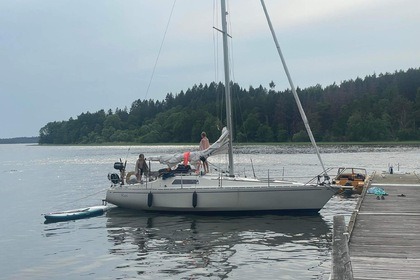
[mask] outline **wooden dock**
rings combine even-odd
[[[416,173],[411,174],[374,174],[360,197],[355,211],[344,234],[336,233],[337,237],[332,237],[339,240],[345,238],[348,242],[348,252],[351,264],[337,263],[338,257],[334,261],[334,243],[333,247],[333,268],[341,267],[333,273],[331,279],[356,279],[360,280],[391,279],[420,279],[420,179]],[[381,187],[387,194],[384,198],[365,192],[369,187]],[[344,267],[350,267],[351,271],[347,271]]]

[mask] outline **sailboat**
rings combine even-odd
[[[120,174],[116,173],[108,174],[111,184],[106,193],[106,201],[119,207],[137,210],[173,212],[203,212],[210,213],[214,212],[273,211],[305,211],[318,212],[340,188],[330,182],[322,162],[325,173],[312,183],[300,183],[267,178],[263,180],[236,176],[234,171],[235,165],[233,159],[232,127],[228,49],[228,39],[225,0],[221,0],[221,5],[224,63],[227,126],[223,130],[221,135],[217,141],[207,149],[203,151],[186,151],[175,154],[149,157],[150,161],[157,161],[169,167],[157,174],[152,172],[153,175],[140,182],[131,183],[125,172],[125,165],[121,161],[114,164],[114,168],[120,171]],[[227,150],[229,161],[229,173],[219,173],[205,174],[194,172],[187,163],[197,163],[202,156],[206,158],[219,154],[226,153]],[[306,118],[302,109],[279,47],[277,47],[297,101],[302,116],[313,144],[315,143]],[[272,27],[263,0],[262,2],[271,31]],[[319,152],[315,144],[315,149],[320,160]]]

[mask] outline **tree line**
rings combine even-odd
[[[303,89],[296,88],[316,140],[321,142],[368,141],[399,141],[418,140],[420,136],[420,68],[368,76],[345,81],[338,85],[334,83],[324,88],[320,84]],[[211,141],[216,140],[226,122],[225,113],[224,84],[213,82],[209,84],[199,84],[177,94],[167,93],[165,100],[137,100],[132,103],[130,109],[100,110],[94,113],[82,113],[75,119],[71,118],[67,121],[49,122],[39,130],[39,144],[75,144],[132,142],[139,143],[194,143],[199,141],[201,131],[206,131]],[[231,85],[233,113],[234,139],[238,142],[300,142],[309,140],[292,94],[290,90],[276,91],[272,81],[266,89],[262,86],[245,89],[235,83]]]
[[[0,144],[21,144],[38,143],[39,141],[39,137],[16,137],[12,138],[4,138],[0,139]]]

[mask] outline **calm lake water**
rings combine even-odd
[[[338,197],[331,199],[318,215],[307,216],[269,215],[211,216],[145,213],[113,208],[102,216],[73,221],[45,224],[42,213],[98,205],[105,196],[105,190],[109,185],[107,174],[113,171],[113,165],[115,161],[128,159],[128,170],[134,169],[134,162],[140,152],[148,156],[197,148],[193,146],[161,146],[155,147],[133,146],[85,147],[21,145],[0,145],[0,170],[1,174],[0,201],[2,206],[0,236],[0,279],[329,279],[330,265],[332,220],[334,215],[343,214],[348,218],[355,206],[356,198],[347,199]],[[299,176],[302,182],[322,172],[317,159],[310,146],[272,146],[256,145],[238,147],[236,159],[240,166],[237,171],[248,176],[256,175],[264,178],[269,172],[272,177]],[[327,167],[350,166],[366,168],[369,172],[387,170],[390,164],[394,166],[394,170],[420,172],[420,148],[416,146],[321,146],[323,161]],[[211,161],[216,166],[226,158],[222,157]],[[152,164],[152,169],[159,169],[160,165]]]

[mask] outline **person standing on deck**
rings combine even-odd
[[[135,170],[137,179],[140,183],[143,174],[146,172],[148,172],[148,166],[144,157],[144,154],[140,154],[138,159],[136,162]]]
[[[200,151],[207,150],[205,149],[209,148],[210,144],[205,132],[202,132],[201,135],[201,140],[199,146]],[[209,172],[209,168],[207,160],[207,158],[203,156],[199,158],[203,163],[204,172],[207,173]]]

